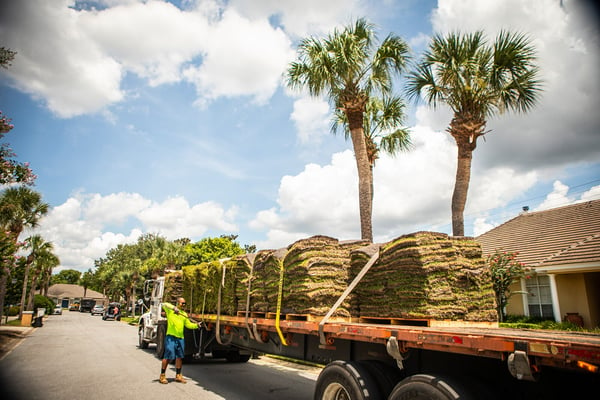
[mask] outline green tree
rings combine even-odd
[[[77,284],[81,277],[81,272],[77,270],[71,269],[64,269],[56,274],[52,275],[51,282],[53,284]]]
[[[392,93],[393,73],[400,73],[405,69],[409,51],[407,43],[396,35],[389,34],[377,48],[374,26],[363,19],[358,19],[355,23],[341,30],[337,30],[323,39],[311,37],[303,39],[298,50],[298,61],[292,62],[287,72],[287,85],[294,89],[307,88],[311,96],[327,95],[334,109],[339,109],[345,114],[356,160],[359,181],[358,185],[361,234],[362,239],[372,241],[372,179],[364,130],[364,115],[368,101],[373,96],[386,96]]]
[[[470,180],[472,155],[476,147],[478,138],[484,135],[488,118],[509,110],[516,112],[527,112],[534,106],[541,92],[534,49],[525,35],[504,31],[500,32],[492,45],[488,45],[482,31],[469,34],[451,33],[446,36],[436,35],[415,70],[409,73],[407,90],[410,97],[416,99],[423,96],[426,102],[435,108],[441,103],[447,104],[453,112],[453,117],[447,130],[456,142],[458,150],[458,160],[455,184],[452,200],[452,218],[453,236],[464,236],[464,212]]]
[[[233,235],[229,236],[224,235],[217,238],[205,238],[195,243],[188,244],[185,249],[188,256],[187,264],[192,265],[197,265],[205,262],[209,262],[238,255],[245,254],[246,251],[236,242],[237,236]]]
[[[32,172],[28,163],[19,163],[14,159],[15,155],[7,143],[0,144],[0,184],[20,183],[30,185],[34,183],[36,177]],[[0,49],[0,67],[7,68],[10,66],[10,62],[14,59],[16,52],[10,50],[2,47]],[[11,124],[11,120],[0,111],[0,140],[10,131],[15,127]]]
[[[511,296],[515,294],[524,293],[520,291],[511,291],[511,286],[515,280],[523,278],[528,278],[532,270],[528,268],[522,263],[517,260],[518,253],[510,252],[497,251],[488,257],[487,261],[490,268],[493,287],[495,294],[498,314],[501,322],[505,320],[505,309]]]
[[[22,317],[22,314],[25,309],[25,301],[27,297],[29,282],[29,275],[32,264],[36,263],[37,259],[41,257],[43,253],[50,252],[53,250],[53,246],[51,242],[45,242],[41,235],[33,235],[25,240],[25,245],[22,247],[30,252],[29,253],[26,258],[24,276],[24,280],[22,290],[20,306],[19,319]],[[36,289],[32,286],[29,290],[33,291]]]
[[[79,285],[84,287],[84,297],[86,296],[87,290],[94,282],[94,278],[93,273],[91,269],[87,269],[89,270],[81,274],[79,271],[71,270],[77,273],[77,279],[75,280]]]
[[[0,196],[0,227],[12,241],[15,248],[19,248],[18,238],[25,227],[33,228],[37,226],[40,218],[48,212],[49,204],[42,202],[41,194],[21,185],[20,187],[12,187],[4,190]],[[0,267],[0,320],[2,315],[7,282],[14,264],[14,259],[6,258],[2,260],[7,262]]]
[[[35,291],[42,285],[38,285],[38,282],[45,272],[51,274],[52,269],[60,265],[60,260],[56,255],[52,253],[52,247],[47,250],[49,251],[44,251],[37,255],[35,259],[34,266],[32,273],[31,289],[29,293],[27,304],[27,310],[33,310],[34,297]]]

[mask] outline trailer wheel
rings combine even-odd
[[[157,326],[156,347],[156,354],[157,358],[162,359],[164,354],[164,342],[166,334],[166,326],[161,324]]]
[[[322,370],[318,378],[315,389],[314,400],[371,400],[380,399],[381,397],[377,384],[368,371],[360,363],[354,362],[349,362],[337,360],[330,363]]]
[[[426,374],[417,374],[406,378],[396,385],[396,386],[387,400],[472,400],[473,398],[463,387],[449,379]]]
[[[138,333],[138,342],[139,348],[143,349],[147,349],[149,345],[149,343],[143,339],[144,324],[142,323],[139,328]]]

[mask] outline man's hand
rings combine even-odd
[[[178,307],[175,306],[173,309],[173,310],[175,314],[179,314],[180,310],[179,311]]]
[[[203,321],[199,321],[201,322],[197,322],[198,327],[202,329],[203,327],[204,329],[205,325]]]

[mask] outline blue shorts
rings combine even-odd
[[[184,358],[185,354],[184,353],[184,339],[175,337],[168,334],[165,338],[164,345],[165,349],[164,354],[162,358],[165,359],[172,360],[178,358]]]

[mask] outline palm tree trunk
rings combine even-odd
[[[31,287],[28,298],[27,306],[27,310],[31,311],[32,309],[33,311],[34,303],[34,299],[39,273],[34,273],[33,277],[32,275],[32,280]]]
[[[452,212],[452,220],[453,236],[464,236],[464,211],[467,199],[468,190],[470,181],[472,156],[472,150],[468,148],[460,143],[457,143],[458,147],[458,158],[455,185],[452,200],[452,204],[451,208]]]
[[[26,298],[27,296],[27,291],[29,276],[30,267],[32,260],[31,261],[28,259],[25,266],[24,277],[22,293],[20,302],[21,304],[19,311],[19,320],[23,319],[22,318],[23,311],[25,311],[24,307]]]
[[[361,230],[361,239],[373,242],[372,223],[372,209],[373,187],[373,180],[370,165],[368,158],[363,126],[363,111],[351,109],[346,110],[357,166],[359,183],[359,203]]]

